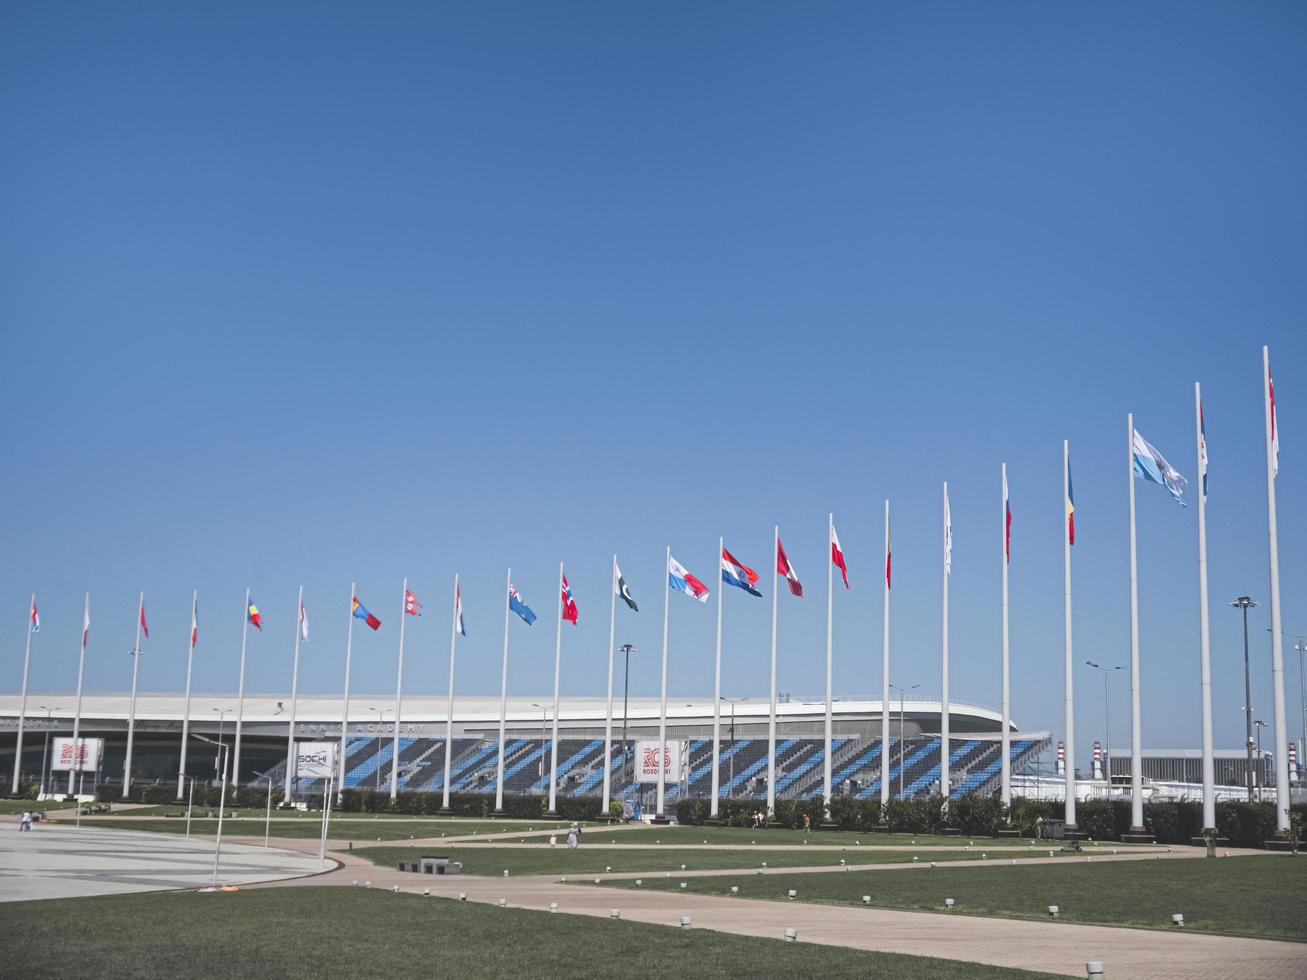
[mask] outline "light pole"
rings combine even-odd
[[[207,743],[217,745],[221,763],[221,776],[220,805],[215,848],[213,877],[211,887],[216,889],[219,875],[223,824],[225,809],[225,791],[229,776],[228,761],[228,748],[226,744],[196,733],[191,733],[192,737]]]
[[[628,739],[629,705],[629,658],[631,653],[637,652],[637,648],[627,642],[619,648],[625,656],[625,670],[623,706],[623,752],[624,756],[623,769],[623,780],[626,781],[626,765],[631,761],[630,745]],[[630,780],[634,779],[633,765]]]
[[[47,724],[41,770],[40,794],[43,798],[46,794],[47,776],[47,772],[46,768],[47,764],[51,722],[51,718],[53,710],[63,710],[63,708],[40,705],[38,709],[47,711]]]
[[[1261,720],[1255,720],[1254,724],[1256,727],[1256,757],[1257,761],[1256,770],[1256,789],[1257,801],[1261,803],[1263,794],[1262,791],[1264,764],[1261,746],[1261,731],[1268,723]]]
[[[1257,607],[1258,603],[1248,596],[1241,596],[1231,602],[1231,607],[1242,609],[1244,644],[1245,701],[1246,728],[1247,774],[1247,784],[1248,802],[1254,802],[1253,764],[1252,754],[1254,747],[1250,676],[1248,626],[1248,609]]]
[[[541,751],[538,766],[538,778],[544,779],[544,768],[545,746],[547,726],[547,706],[532,702],[531,707],[538,708],[542,711],[542,722],[540,743],[541,747]]]
[[[905,753],[903,745],[904,735],[904,701],[906,693],[915,690],[923,685],[915,684],[905,688],[891,684],[891,689],[900,692],[900,740],[900,757],[904,759]],[[903,799],[904,787],[904,765],[900,764],[899,799]],[[889,760],[882,760],[882,771],[886,774],[885,778],[889,778]]]
[[[186,816],[186,828],[185,835],[188,840],[190,838],[190,834],[193,805],[193,797],[195,777],[181,774],[182,779],[189,782],[188,797]]]
[[[384,715],[390,709],[386,708],[369,707],[369,710],[378,714],[377,733],[376,739],[378,744],[378,752],[382,747],[381,741],[382,731],[384,724]],[[381,765],[379,761],[374,773],[374,792],[379,792],[379,782]],[[397,764],[398,760],[392,760],[392,764],[396,767],[396,774],[398,775]]]
[[[1105,775],[1110,788],[1111,781],[1110,754],[1110,679],[1114,671],[1123,670],[1123,666],[1104,666],[1089,660],[1084,662],[1089,666],[1102,672],[1104,681],[1105,693],[1105,726],[1104,753]]]
[[[210,739],[204,739],[212,744],[223,745],[222,736],[226,713],[230,713],[233,710],[229,708],[219,708],[215,707],[210,710],[219,713],[220,719],[217,742],[215,743]],[[226,779],[225,774],[225,769],[219,765],[220,756],[220,752],[215,752],[215,774],[225,786]]]
[[[727,786],[734,783],[734,760],[735,738],[735,706],[738,701],[745,700],[741,698],[732,698],[724,696],[720,696],[722,700],[730,703],[731,709],[731,713],[729,729],[730,735],[729,768],[729,774]]]
[[[265,812],[265,835],[264,848],[268,849],[270,825],[270,810],[272,790],[272,781],[269,774],[265,773],[252,772],[255,782],[261,778],[267,782],[268,788],[267,800]]]

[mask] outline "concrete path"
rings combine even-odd
[[[209,886],[213,876],[214,848],[213,840],[187,839],[180,835],[147,833],[99,828],[39,824],[32,832],[23,833],[7,828],[0,832],[0,902],[116,894]],[[224,841],[219,882],[238,885],[320,873],[315,846],[311,855],[295,851],[237,843]]]

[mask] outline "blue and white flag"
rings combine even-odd
[[[510,584],[509,591],[509,607],[515,613],[525,622],[529,625],[533,624],[537,617],[531,608],[525,604],[517,590]]]
[[[1199,408],[1200,423],[1199,432],[1199,466],[1200,486],[1202,498],[1205,502],[1208,495],[1207,473],[1208,469],[1208,454],[1205,433],[1205,418],[1202,406],[1200,401]]]
[[[1164,486],[1181,506],[1188,506],[1181,497],[1188,482],[1162,455],[1159,451],[1148,442],[1136,429],[1133,433],[1133,473],[1138,478]]]

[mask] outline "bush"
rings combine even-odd
[[[964,834],[971,836],[993,836],[1000,827],[1006,826],[1007,810],[998,796],[984,797],[972,795],[950,802],[950,823]]]

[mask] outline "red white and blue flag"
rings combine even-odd
[[[831,556],[833,564],[840,569],[845,587],[849,588],[845,558],[841,548],[836,530],[832,522],[830,530],[831,532]]]
[[[787,556],[778,536],[776,545],[777,551],[777,572],[785,577],[790,590],[792,594],[799,597],[803,596],[803,588]]]
[[[304,604],[301,597],[299,606],[298,617],[300,635],[304,643],[309,642],[309,622]]]
[[[572,594],[568,581],[564,575],[561,579],[561,608],[562,618],[568,621],[574,625],[578,625],[579,611]]]
[[[33,596],[31,605],[30,616],[31,632],[36,633],[40,631],[40,620],[36,601]]]
[[[418,598],[409,590],[405,589],[404,610],[406,614],[418,616],[422,615],[422,604]]]
[[[702,603],[706,603],[710,593],[709,589],[698,579],[673,558],[669,558],[668,573],[669,586],[673,589],[691,596]]]
[[[721,575],[724,583],[741,589],[757,597],[761,597],[761,592],[757,590],[756,585],[760,575],[750,567],[744,565],[734,558],[729,551],[723,548],[721,556]]]
[[[1010,563],[1010,534],[1012,522],[1012,514],[1008,492],[1008,485],[1005,473],[1003,479],[1003,488],[1005,511],[1004,534],[1004,541],[1005,561]]]
[[[459,635],[467,636],[465,631],[461,601],[461,587],[456,587],[455,608],[454,617],[455,615],[455,627]]]
[[[198,636],[197,607],[197,602],[193,602],[192,617],[190,640],[190,645],[193,650],[197,644]]]
[[[1270,435],[1272,455],[1273,477],[1278,477],[1279,438],[1276,414],[1275,391],[1269,361],[1269,355],[1267,355],[1267,386],[1269,405],[1270,427]]]

